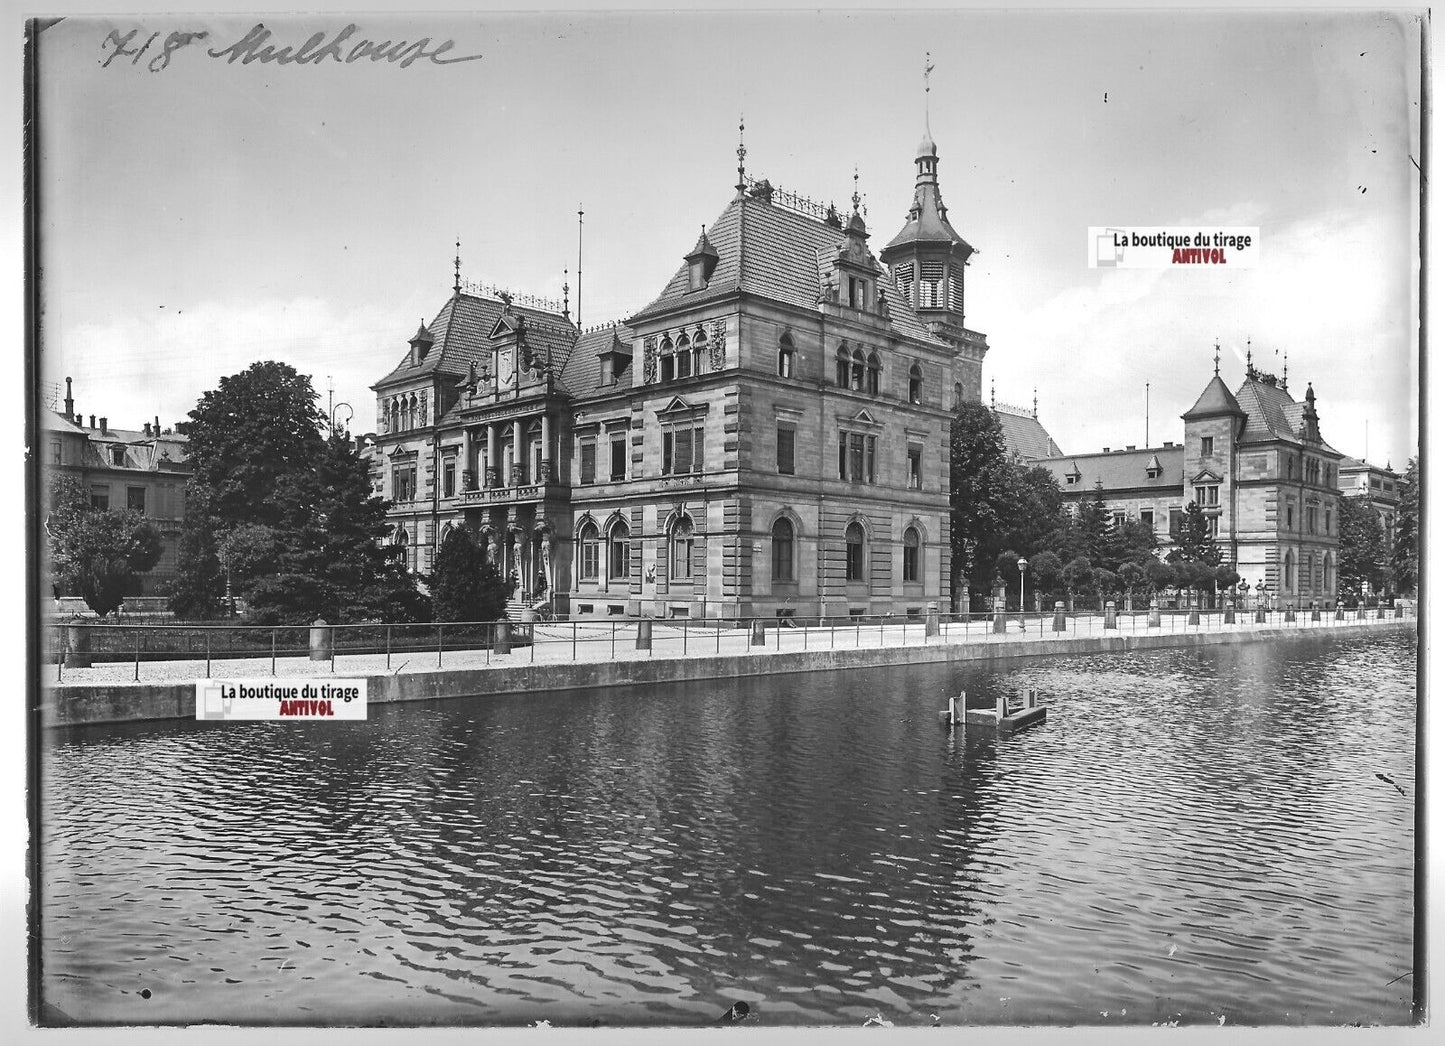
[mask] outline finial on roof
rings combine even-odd
[[[564,267],[563,301],[562,312],[563,316],[570,319],[569,300],[569,291],[570,289],[568,281],[569,270]]]
[[[990,406],[992,410],[996,405],[996,395],[995,380],[991,378],[990,385]]]
[[[1283,356],[1283,372],[1280,386],[1283,391],[1287,392],[1288,374],[1288,351],[1286,347]]]
[[[851,198],[854,213],[858,212],[861,198],[859,192],[859,174],[857,165],[855,163],[855,169],[853,177],[854,185],[854,190]]]
[[[1033,392],[1033,417],[1036,421],[1038,417],[1038,403],[1037,388],[1035,385]]]
[[[456,255],[454,258],[454,294],[459,294],[461,285],[460,268],[461,268],[460,251],[460,242],[459,237],[456,241]]]
[[[1214,346],[1214,375],[1218,378],[1220,371],[1220,347],[1217,341]]]
[[[744,142],[745,121],[740,114],[739,133],[739,145],[737,149],[738,168],[738,182],[736,186],[737,191],[741,194],[746,190],[745,166],[746,148]]]
[[[1253,379],[1254,375],[1254,369],[1252,363],[1252,344],[1251,339],[1247,338],[1246,364],[1247,376]]]

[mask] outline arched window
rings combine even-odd
[[[849,377],[850,373],[850,356],[845,345],[839,347],[836,358],[836,384],[841,388],[845,389],[850,387]]]
[[[793,377],[794,372],[795,352],[794,346],[790,336],[785,334],[780,341],[778,353],[777,372],[780,377],[789,378]]]
[[[916,363],[909,368],[909,401],[914,404],[921,404],[923,397],[923,378],[920,366]]]
[[[675,581],[680,580],[691,580],[693,573],[694,531],[690,518],[682,517],[673,526],[670,541],[670,578]]]
[[[692,343],[693,361],[692,374],[697,375],[703,374],[706,368],[706,361],[708,348],[707,335],[700,329],[693,334]]]
[[[867,374],[866,385],[868,394],[875,396],[879,394],[881,383],[881,361],[877,353],[873,352],[869,354],[867,361]]]
[[[1332,558],[1332,554],[1327,552],[1324,557],[1323,566],[1323,589],[1327,594],[1332,588],[1332,569],[1333,565]]]
[[[626,523],[619,520],[612,528],[609,534],[609,552],[608,581],[626,579],[630,572],[630,533]]]
[[[850,370],[849,388],[855,391],[862,391],[865,384],[865,375],[866,363],[861,349],[855,349],[852,354]]]
[[[793,524],[786,518],[779,518],[772,527],[772,577],[773,581],[790,582],[796,580],[794,565],[794,552],[795,538]]]
[[[675,375],[675,361],[673,355],[673,344],[669,336],[664,336],[659,348],[660,380],[665,383],[672,381]]]
[[[578,533],[579,563],[579,580],[596,582],[599,577],[599,559],[600,545],[598,528],[591,520],[584,522]]]
[[[910,526],[905,531],[903,541],[903,582],[908,583],[917,583],[920,579],[920,539],[918,531],[915,527]]]
[[[394,535],[394,543],[405,548],[409,545],[409,535],[405,527],[398,527]]]
[[[409,398],[408,403],[408,419],[407,428],[412,429],[416,427],[417,411],[417,402],[416,397],[413,393]]]
[[[389,414],[390,420],[390,426],[389,431],[393,433],[400,431],[400,420],[399,407],[397,399],[393,398],[390,404]]]
[[[1294,569],[1295,563],[1293,550],[1286,550],[1284,561],[1284,575],[1283,588],[1286,592],[1294,588]]]
[[[692,361],[690,343],[688,338],[685,334],[680,336],[676,346],[676,377],[680,379],[689,377],[692,373]]]
[[[849,524],[845,532],[845,547],[846,551],[845,570],[845,581],[850,582],[860,582],[864,581],[865,557],[865,537],[862,525],[855,521]]]

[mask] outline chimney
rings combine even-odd
[[[1163,445],[1166,448],[1172,448],[1175,444],[1171,441],[1165,441]]]
[[[108,419],[104,416],[99,418],[100,426],[101,435],[108,435],[107,424]]]
[[[74,417],[74,424],[78,427],[84,427],[83,416],[77,413]]]
[[[1103,453],[1109,453],[1111,452],[1111,448],[1107,447],[1103,447]]]
[[[89,428],[94,429],[96,426],[96,416],[93,414],[89,416]]]
[[[72,392],[72,378],[66,377],[66,393],[64,403],[67,418],[73,417],[74,413],[73,409],[74,403]]]
[[[148,421],[144,423],[143,429],[145,437],[150,437],[152,433],[151,427],[151,423]]]
[[[153,430],[155,434],[160,435],[161,433],[161,427],[159,423],[159,419],[158,415],[154,417]]]
[[[1127,445],[1126,449],[1129,451],[1133,451],[1137,449],[1135,445]]]

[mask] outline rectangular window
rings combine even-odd
[[[393,501],[411,501],[416,495],[416,464],[393,466]]]
[[[1154,525],[1154,512],[1151,510],[1141,510],[1140,515],[1140,521],[1151,528],[1152,531]]]
[[[585,485],[594,484],[596,476],[596,437],[589,436],[581,439],[579,446],[579,482]]]
[[[1306,532],[1313,535],[1316,531],[1316,517],[1317,511],[1314,506],[1307,506],[1305,514],[1306,522]]]
[[[876,453],[877,437],[858,433],[840,433],[839,452],[839,478],[847,481],[872,483],[876,481]]]
[[[623,527],[619,526],[613,529],[609,544],[609,580],[618,580],[628,578],[630,570],[630,541]],[[617,612],[622,613],[620,607]]]
[[[455,487],[456,467],[455,462],[449,460],[444,463],[443,468],[443,497],[452,497],[455,493]]]
[[[1213,437],[1209,436],[1201,437],[1201,451],[1202,455],[1212,455],[1214,452],[1214,442]]]
[[[703,454],[703,431],[701,427],[686,425],[663,429],[663,475],[677,475],[700,472]]]
[[[1195,487],[1195,501],[1202,508],[1219,507],[1219,485],[1203,485]]]
[[[110,449],[111,453],[111,463],[116,466],[123,466],[126,464],[125,449],[122,445],[112,445]]]
[[[144,514],[146,510],[146,489],[143,487],[127,487],[127,508],[134,511]]]
[[[541,482],[543,475],[542,463],[543,457],[543,448],[540,441],[532,443],[532,467],[531,478],[533,482]]]
[[[1287,504],[1286,509],[1286,528],[1292,530],[1294,527],[1294,508],[1293,504]]]
[[[627,443],[626,433],[614,433],[611,437],[611,481],[623,481],[626,477]]]
[[[685,535],[675,534],[672,540],[672,560],[670,577],[674,580],[690,580],[692,576],[692,563],[694,543],[694,539],[690,533]]]
[[[860,434],[849,434],[848,474],[850,479],[855,482],[861,481],[864,476],[864,437]]]
[[[56,438],[50,441],[51,458],[52,464],[60,464],[62,460],[62,443],[60,439]]]
[[[92,487],[90,500],[92,508],[97,510],[104,511],[109,509],[109,487],[100,486],[98,487]]]
[[[1116,528],[1123,526],[1127,519],[1126,513],[1120,512],[1114,512],[1112,515],[1112,525]]]
[[[598,580],[599,574],[599,543],[594,529],[589,537],[584,537],[582,541],[581,556],[581,580],[594,582]]]
[[[786,475],[795,475],[795,444],[796,432],[792,425],[779,424],[777,428],[777,469],[779,474]]]
[[[919,579],[919,545],[905,543],[903,550],[903,582],[908,583],[917,583]]]
[[[1326,509],[1324,513],[1324,532],[1327,536],[1331,532],[1332,516],[1332,512],[1330,509]]]
[[[922,448],[918,446],[909,446],[908,451],[908,473],[907,484],[910,489],[921,489],[922,463]]]
[[[1169,513],[1169,532],[1171,539],[1177,540],[1179,536],[1182,523],[1183,513],[1181,509],[1170,508]]]

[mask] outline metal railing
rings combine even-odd
[[[605,618],[580,620],[290,626],[63,623],[46,627],[46,662],[55,665],[56,680],[95,681],[185,680],[213,675],[318,672],[369,674],[426,668],[473,668],[522,663],[601,663],[657,657],[736,656],[762,653],[905,647],[934,643],[993,643],[1115,635],[1136,635],[1281,629],[1322,629],[1355,623],[1416,617],[1414,606],[1340,610],[1234,610],[1232,623],[1226,610],[1159,610],[998,613],[824,617]]]

